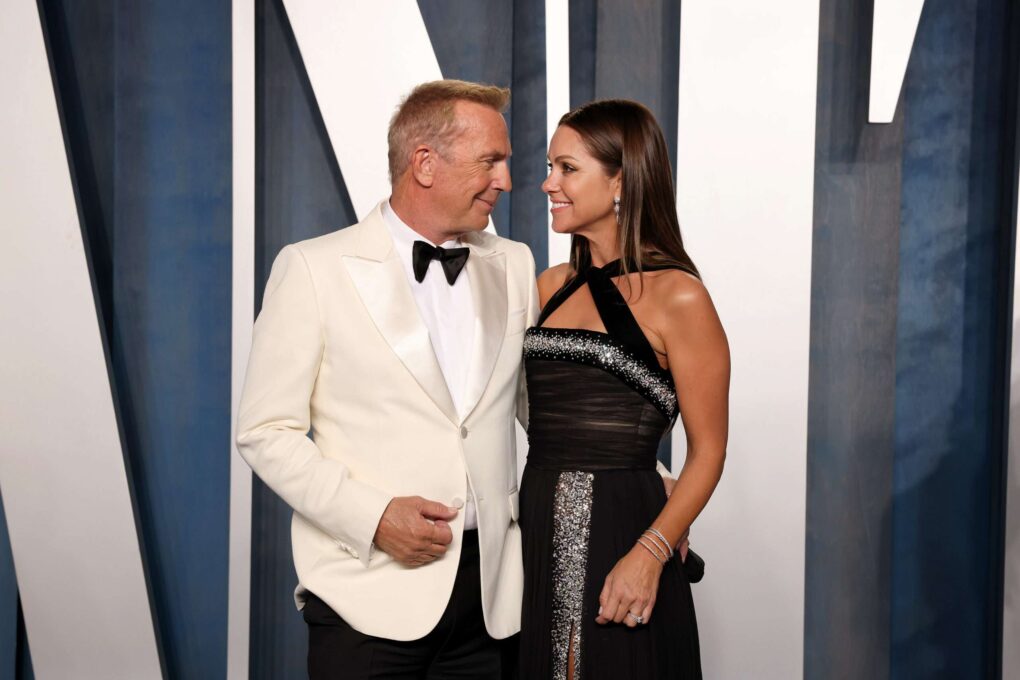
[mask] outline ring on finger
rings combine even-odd
[[[628,611],[626,615],[630,617],[639,625],[644,624],[644,619],[642,616],[633,614],[633,613]]]

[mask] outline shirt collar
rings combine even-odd
[[[415,240],[429,242],[428,240],[405,223],[393,210],[389,200],[385,200],[381,210],[384,221],[388,228],[393,239],[394,245],[403,256],[410,258]],[[461,245],[460,239],[452,239],[438,245],[440,247],[449,248]]]

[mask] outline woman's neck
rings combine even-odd
[[[615,229],[605,229],[593,234],[590,233],[585,235],[588,241],[591,260],[593,265],[597,267],[602,267],[611,262],[620,258],[620,251],[617,239],[617,234]]]

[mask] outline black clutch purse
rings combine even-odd
[[[687,578],[690,583],[697,583],[701,581],[704,575],[705,562],[697,553],[692,550],[688,550],[686,560],[682,561],[682,566]]]

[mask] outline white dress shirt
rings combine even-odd
[[[382,207],[382,215],[392,237],[395,249],[404,267],[418,310],[427,329],[431,342],[457,412],[463,419],[463,398],[472,357],[476,319],[469,275],[466,268],[462,270],[453,285],[449,285],[439,261],[433,260],[423,281],[419,283],[415,278],[413,266],[413,245],[415,241],[428,241],[401,220],[386,200]],[[465,529],[477,529],[477,518],[469,481],[463,512]],[[455,239],[437,245],[444,248],[461,247],[460,241]],[[429,499],[448,503],[451,499]]]

